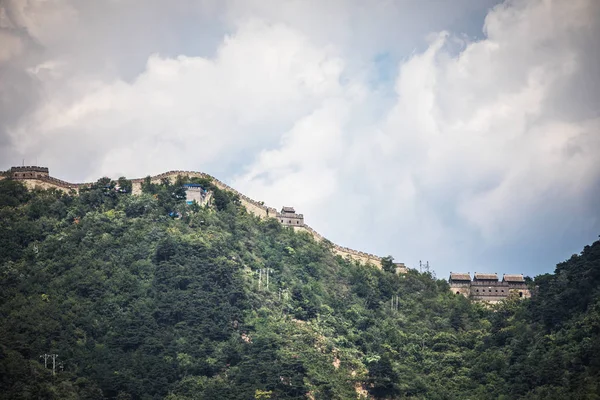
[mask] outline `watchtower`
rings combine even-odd
[[[469,297],[470,293],[471,280],[470,273],[455,273],[451,272],[449,280],[450,287],[452,292],[457,294],[461,294],[466,297]]]
[[[508,285],[504,282],[499,282],[497,273],[479,273],[475,272],[473,281],[471,282],[470,297],[474,300],[478,300],[493,303],[503,300],[508,296]]]
[[[277,213],[277,219],[285,226],[300,227],[304,226],[304,219],[303,214],[297,214],[294,208],[285,206],[281,208],[281,212]]]
[[[11,167],[9,172],[9,176],[14,179],[43,179],[49,177],[49,170],[47,167],[31,166],[19,166],[15,167]]]
[[[503,281],[508,287],[509,292],[517,294],[522,298],[527,298],[531,297],[531,295],[524,278],[522,274],[503,274]]]
[[[186,193],[186,204],[192,204],[194,200],[200,205],[204,204],[208,192],[199,184],[189,183],[191,184],[184,184],[183,186]]]

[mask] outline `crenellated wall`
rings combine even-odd
[[[43,177],[45,178],[23,179],[17,179],[24,183],[30,190],[37,189],[52,189],[52,188],[63,191],[67,193],[73,190],[78,191],[79,187],[85,184],[74,184],[70,183],[51,177]]]
[[[381,269],[381,257],[375,255],[354,250],[346,247],[340,246],[332,242],[332,247],[331,249],[334,253],[343,257],[349,257],[354,260],[364,264],[371,264]],[[305,223],[303,227],[294,227],[295,230],[307,232],[312,235],[315,240],[319,242],[326,239],[312,228]],[[406,270],[400,272],[406,273]]]
[[[269,207],[246,196],[223,182],[208,174],[195,171],[174,170],[150,177],[151,183],[160,183],[163,179],[168,178],[172,182],[179,176],[183,176],[210,179],[217,188],[231,192],[238,196],[242,205],[251,213],[260,218],[266,218],[268,217],[277,218],[278,213],[275,208]],[[90,185],[93,183],[70,183],[48,176],[47,177],[32,179],[25,178],[20,180],[24,182],[28,188],[32,189],[37,188],[46,189],[53,188],[67,192],[74,190],[78,191],[81,187]],[[371,264],[381,269],[381,257],[371,254],[358,251],[331,243],[331,248],[332,252],[345,258],[348,257],[360,263],[367,264]],[[293,230],[299,230],[307,232],[317,241],[327,240],[308,225],[303,223],[299,226],[293,226]],[[141,188],[145,178],[130,179],[132,183],[132,195],[138,195],[142,193]],[[403,264],[397,264],[397,271],[401,273],[408,272]]]
[[[495,274],[483,274],[485,279],[477,278],[477,272],[475,277],[472,281],[469,273],[451,273],[449,280],[450,291],[457,295],[462,295],[472,300],[492,304],[502,301],[508,298],[511,294],[519,298],[527,298],[531,297],[531,293],[522,275],[505,275],[501,282]]]

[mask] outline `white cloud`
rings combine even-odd
[[[343,65],[332,49],[311,47],[303,35],[280,25],[269,25],[252,20],[223,40],[214,59],[182,56],[175,58],[151,56],[143,73],[130,83],[119,80],[109,83],[72,79],[62,92],[54,93],[27,124],[14,131],[13,136],[25,138],[18,143],[23,152],[35,146],[47,162],[57,160],[62,147],[70,141],[85,142],[85,150],[102,153],[100,164],[91,169],[92,173],[119,173],[138,174],[161,171],[167,168],[202,168],[228,157],[239,157],[244,150],[260,148],[299,118],[310,112],[326,98],[338,95],[340,91],[339,78]],[[36,135],[28,138],[27,131],[36,131]]]
[[[332,185],[337,189],[325,192],[326,202],[305,201],[302,196],[292,196],[310,216],[334,219],[336,227],[312,219],[308,220],[333,232],[336,238],[357,246],[363,243],[414,261],[424,254],[432,254],[438,265],[443,263],[455,269],[475,260],[480,248],[495,249],[508,248],[536,234],[549,235],[539,227],[560,229],[574,220],[582,222],[594,218],[593,226],[599,227],[595,208],[589,208],[589,200],[600,183],[599,135],[600,121],[597,117],[574,121],[558,119],[548,105],[551,96],[564,95],[557,108],[572,107],[569,92],[556,92],[578,74],[594,66],[578,63],[587,49],[582,36],[598,30],[598,20],[588,16],[598,9],[591,1],[567,2],[538,1],[534,2],[512,2],[499,6],[488,14],[485,27],[488,38],[469,44],[456,56],[445,50],[449,34],[443,33],[435,38],[426,51],[401,64],[396,85],[397,101],[385,118],[353,135],[346,135],[342,147],[344,153],[353,155],[326,173],[337,177]],[[265,161],[295,150],[287,142],[281,148],[260,156],[249,174],[240,178],[240,184],[257,194],[263,192],[293,193],[290,175],[283,172],[298,162],[292,158],[280,165]],[[301,167],[303,188],[311,188],[310,181],[319,182],[320,173],[309,168],[320,163],[312,157]],[[352,132],[352,117],[361,110],[360,103],[338,122]],[[336,127],[330,127],[323,135],[338,136]],[[263,186],[265,174],[271,178],[270,189]],[[354,186],[350,191],[339,189],[344,185]],[[326,160],[331,156],[325,152],[321,159]],[[352,185],[352,180],[362,182],[359,186]],[[337,152],[340,147],[327,147]],[[366,191],[370,200],[363,200]]]

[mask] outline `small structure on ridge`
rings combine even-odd
[[[449,279],[450,289],[453,293],[464,296],[472,300],[490,303],[497,303],[507,298],[511,293],[517,295],[521,298],[528,298],[532,296],[522,274],[504,274],[501,282],[496,273],[481,273],[475,272],[473,279],[471,280],[470,273],[451,273]]]
[[[205,203],[207,195],[208,195],[208,191],[199,184],[190,183],[188,184],[184,184],[183,186],[185,190],[186,196],[186,204],[192,204],[195,200],[199,205],[203,205]]]
[[[283,206],[280,213],[279,211],[276,217],[282,225],[287,226],[300,227],[304,226],[304,218],[303,214],[297,214],[293,207]]]
[[[47,167],[31,166],[19,166],[15,167],[11,167],[8,174],[11,178],[16,179],[41,179],[49,177],[49,170]]]

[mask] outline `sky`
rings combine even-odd
[[[102,2],[67,0],[0,0],[0,170],[23,164],[47,166],[53,176],[72,182],[95,181],[101,176],[138,178],[175,169],[207,172],[257,200],[274,207],[294,206],[310,226],[337,244],[380,255],[389,255],[413,268],[426,260],[439,278],[447,278],[449,271],[539,274],[553,271],[556,265],[599,238],[600,219],[600,2],[593,0],[397,0],[293,0],[271,1],[113,0]]]

